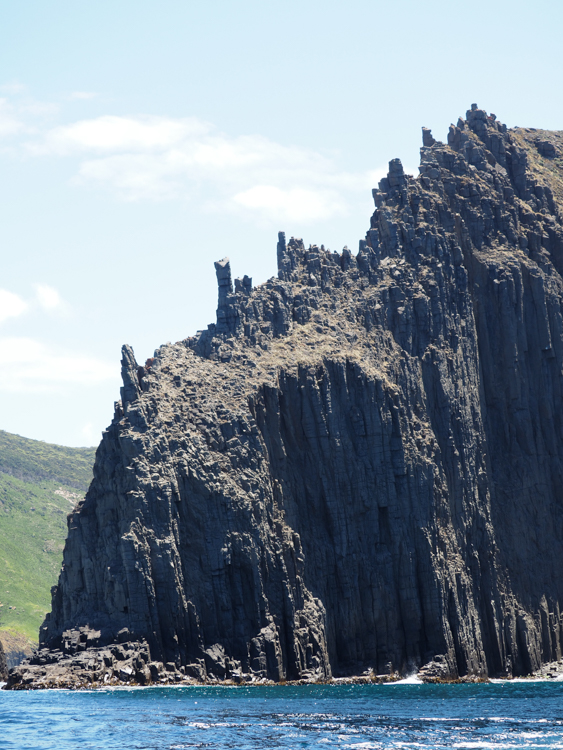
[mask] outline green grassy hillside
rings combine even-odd
[[[8,654],[37,642],[39,626],[50,607],[50,589],[57,581],[66,534],[66,516],[79,499],[83,497],[91,480],[95,448],[68,448],[32,440],[0,431],[0,638],[4,643]]]

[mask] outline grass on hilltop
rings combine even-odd
[[[71,448],[29,439],[0,430],[0,472],[12,475],[21,479],[27,479],[34,483],[39,483],[43,480],[52,480],[85,492],[90,484],[94,460],[95,448]]]

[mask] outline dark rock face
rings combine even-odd
[[[0,641],[0,681],[5,681],[8,676],[8,668],[5,654],[2,643]]]
[[[279,235],[278,277],[253,290],[249,277],[232,282],[228,259],[216,263],[219,291],[218,322],[197,336],[162,348],[140,368],[130,347],[123,347],[123,395],[97,453],[94,480],[84,502],[72,513],[60,580],[40,636],[41,647],[66,656],[71,633],[96,631],[96,648],[107,648],[127,636],[147,658],[200,678],[324,679],[372,670],[379,675],[420,670],[430,679],[526,674],[562,657],[563,555],[563,221],[550,185],[530,166],[526,142],[474,104],[441,144],[425,129],[419,178],[407,176],[396,159],[374,194],[376,209],[357,256],[346,248],[339,254]],[[47,672],[37,662],[26,686]]]

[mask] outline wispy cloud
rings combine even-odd
[[[92,119],[79,121],[70,125],[56,127],[49,131],[41,142],[30,144],[30,149],[38,153],[51,153],[64,154],[87,151],[111,153],[116,151],[141,152],[156,150],[169,149],[195,136],[200,136],[208,131],[209,126],[196,118],[173,119],[158,117],[144,117],[132,118],[107,115]]]
[[[29,157],[58,157],[74,161],[71,184],[105,190],[124,201],[190,201],[206,212],[228,212],[261,224],[294,221],[303,224],[348,214],[361,193],[367,195],[387,170],[352,172],[341,169],[336,158],[311,149],[278,142],[258,134],[232,135],[222,132],[212,124],[196,117],[175,118],[143,115],[128,116],[104,115],[52,127],[52,122],[58,111],[56,106],[33,101],[14,92],[12,105],[8,99],[0,99],[0,138],[6,135],[4,150],[14,154],[14,140],[20,154]],[[88,100],[97,96],[94,92],[76,91],[69,95],[73,100]]]
[[[16,134],[25,130],[24,122],[17,116],[15,109],[9,101],[5,98],[0,98],[0,138]]]
[[[63,309],[65,305],[58,291],[52,287],[44,284],[35,284],[36,298],[41,308],[47,311],[59,310]]]
[[[9,96],[0,97],[0,140],[4,141],[4,151],[7,141],[13,142],[13,137],[18,135],[27,137],[39,135],[47,129],[59,111],[58,105],[50,102],[41,102],[24,95],[24,89],[13,85],[0,86],[0,91],[9,92]]]
[[[0,337],[0,391],[15,393],[24,392],[53,392],[71,384],[89,386],[116,379],[118,375],[115,364],[110,364],[83,352],[56,349],[34,338],[13,336]],[[70,308],[55,288],[46,284],[38,283],[33,285],[35,293],[26,299],[8,290],[0,289],[0,324],[8,325],[8,321],[25,314],[31,319],[33,315],[57,315],[68,312]]]
[[[70,384],[89,386],[117,378],[116,366],[82,353],[55,350],[36,340],[28,338],[0,338],[0,390],[17,393],[22,392],[49,392]]]
[[[88,422],[83,425],[80,431],[80,435],[81,435],[85,445],[97,445],[100,441],[100,437],[101,435],[100,430],[96,429],[96,428],[92,422]]]
[[[353,173],[341,171],[333,159],[313,150],[278,143],[260,135],[230,136],[219,131],[211,124],[197,118],[173,118],[142,116],[123,117],[107,115],[53,128],[27,144],[28,154],[71,156],[80,158],[74,184],[95,186],[109,190],[125,201],[198,200],[206,210],[231,212],[268,221],[291,220],[308,222],[348,213],[352,193],[370,190],[381,176],[382,171]]]
[[[28,89],[25,85],[19,82],[12,82],[0,85],[0,91],[5,94],[10,95],[16,95],[24,93]]]
[[[28,304],[18,295],[4,289],[0,289],[0,323],[10,318],[18,317],[28,309]]]
[[[0,289],[0,324],[10,319],[18,317],[25,313],[32,313],[40,310],[44,313],[67,313],[70,309],[68,304],[63,300],[59,292],[54,288],[45,284],[37,283],[33,285],[35,290],[35,296],[26,299],[15,293],[4,289]]]
[[[236,194],[232,198],[233,206],[242,208],[248,211],[258,211],[273,218],[279,217],[292,221],[305,221],[326,219],[332,215],[340,215],[345,212],[345,207],[341,198],[336,191],[301,188],[291,188],[283,189],[273,185],[257,185],[249,189]]]

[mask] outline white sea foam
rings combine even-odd
[[[548,684],[554,682],[563,681],[563,674],[556,678],[538,677],[532,677],[515,678],[507,679],[491,678],[489,682],[496,684],[503,684],[501,683],[512,684],[518,683],[529,684],[539,683]]]
[[[408,676],[404,679],[393,682],[383,683],[386,685],[393,685],[416,684],[425,684],[418,677],[416,673],[412,673],[414,674]]]
[[[525,743],[519,742],[480,741],[464,741],[452,744],[452,747],[462,750],[511,750],[514,748],[521,750],[521,748],[532,747],[535,749],[546,747],[550,750],[559,750],[563,747],[559,744],[551,744],[550,742],[542,743],[534,742],[532,746],[528,741],[529,736],[521,736]]]

